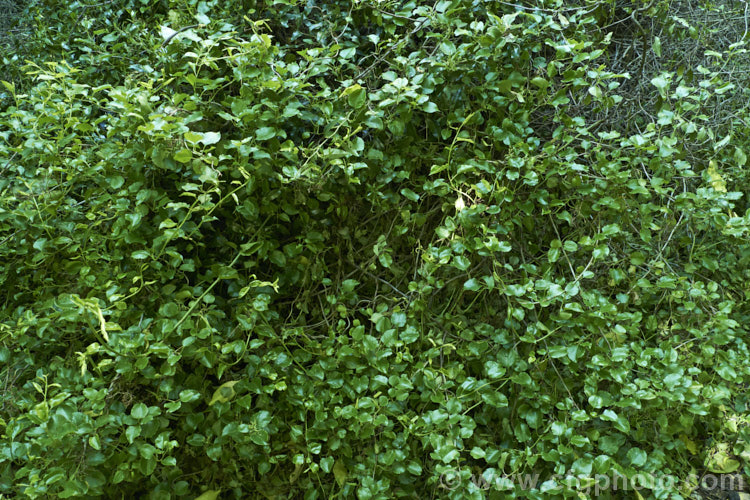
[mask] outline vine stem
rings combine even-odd
[[[198,298],[194,300],[192,304],[175,325],[171,328],[169,333],[172,333],[178,329],[181,325],[193,312],[196,308],[203,300],[206,295],[222,280],[221,276],[218,276]],[[228,267],[232,268],[243,254],[241,246],[240,248],[235,256],[228,266]],[[270,218],[270,215],[261,225],[256,232],[256,236],[265,225]]]

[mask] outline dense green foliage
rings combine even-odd
[[[750,465],[748,394],[750,221],[746,196],[747,96],[736,80],[747,56],[742,34],[728,44],[697,23],[725,6],[703,4],[693,20],[673,2],[540,2],[523,6],[487,0],[421,2],[209,1],[179,0],[71,3],[36,0],[27,4],[5,53],[0,118],[0,355],[3,392],[0,416],[0,494],[15,497],[194,498],[250,498],[547,498],[579,496],[575,484],[548,477],[603,474],[734,472]],[[533,473],[542,478],[531,491],[499,481],[484,492],[470,477]],[[645,498],[688,498],[690,485],[641,490]],[[686,46],[704,59],[690,67],[682,57]],[[464,479],[446,489],[445,474],[457,474]]]

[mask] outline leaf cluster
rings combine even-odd
[[[748,279],[750,216],[745,202],[747,109],[737,109],[728,134],[714,128],[706,110],[730,90],[721,72],[744,55],[744,44],[726,50],[714,66],[642,74],[617,67],[611,25],[623,2],[513,4],[478,0],[328,2],[176,0],[59,4],[41,0],[29,2],[24,23],[40,23],[26,46],[25,63],[5,59],[13,77],[3,81],[0,117],[0,357],[4,388],[0,418],[0,494],[19,497],[268,498],[571,498],[580,493],[570,481],[543,481],[530,488],[491,481],[484,490],[472,477],[531,474],[544,478],[618,473],[630,479],[645,472],[683,477],[697,471],[734,472],[750,465],[748,426]],[[630,123],[611,120],[632,111],[633,97],[622,90],[635,78],[649,90],[649,111]],[[653,498],[687,498],[695,484],[649,485]],[[668,25],[671,13],[667,5],[651,1],[652,13]],[[447,489],[446,473],[463,479]],[[626,5],[630,17],[647,12]]]

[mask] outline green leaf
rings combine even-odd
[[[510,243],[506,241],[500,241],[496,247],[496,251],[502,252],[505,253],[509,252],[513,249]]]
[[[716,368],[716,372],[724,379],[728,381],[735,381],[737,378],[737,374],[735,369],[731,365],[723,363]]]
[[[504,408],[508,407],[508,398],[503,394],[497,391],[491,391],[489,392],[485,392],[481,394],[483,402],[493,407],[500,408]]]
[[[123,177],[119,175],[118,175],[111,177],[107,178],[107,181],[111,188],[115,189],[119,189],[123,185],[125,181]]]
[[[178,305],[170,302],[161,306],[159,310],[159,314],[169,318],[174,317],[178,314],[180,309]]]
[[[257,445],[262,446],[267,445],[270,437],[267,431],[263,429],[256,429],[251,433],[249,437],[251,441]]]
[[[342,93],[342,96],[346,96],[348,104],[355,109],[359,109],[363,107],[366,103],[367,97],[366,90],[359,85],[356,84],[346,88]]]
[[[544,78],[540,77],[535,77],[530,80],[530,83],[540,89],[545,90],[549,87],[550,83],[549,81]]]
[[[415,202],[419,200],[419,195],[415,193],[410,189],[406,188],[403,188],[400,192],[403,196],[410,200]]]
[[[180,402],[187,403],[191,402],[196,401],[201,398],[201,393],[195,390],[190,389],[184,390],[180,392],[179,396]]]
[[[219,142],[221,138],[221,134],[218,132],[207,132],[203,134],[200,140],[204,145],[211,145],[215,144]]]
[[[332,457],[325,457],[320,459],[320,466],[321,470],[325,473],[329,473],[332,472],[332,468],[334,463],[334,458]]]
[[[99,437],[96,435],[92,435],[94,436],[89,437],[88,443],[92,448],[93,449],[98,451],[101,450],[101,445]]]
[[[471,265],[471,261],[463,255],[456,255],[453,259],[453,266],[462,271],[468,269]]]
[[[450,56],[456,53],[456,46],[451,41],[447,40],[440,44],[439,48],[442,53],[448,56]]]
[[[651,82],[658,90],[660,94],[665,95],[670,85],[670,81],[666,75],[662,74],[652,79]]]
[[[628,450],[626,456],[632,466],[639,467],[645,464],[647,460],[647,456],[646,452],[637,447],[633,447]]]
[[[131,415],[136,419],[141,419],[145,418],[148,414],[148,408],[145,404],[141,403],[136,403],[131,410]]]
[[[485,369],[487,372],[487,376],[492,379],[498,379],[504,376],[506,372],[506,368],[493,361],[486,361],[485,364]]]
[[[435,113],[439,110],[438,106],[434,103],[430,101],[429,101],[422,106],[422,110],[427,113]]]
[[[255,132],[257,140],[262,141],[269,140],[276,136],[276,129],[273,127],[262,127],[258,129]]]
[[[609,255],[609,247],[605,244],[597,246],[593,249],[592,255],[594,260],[600,260],[604,258]]]
[[[557,261],[560,257],[560,249],[558,248],[550,248],[547,255],[548,262],[553,263],[557,262]]]
[[[433,164],[430,170],[430,175],[434,175],[448,169],[449,165],[447,164]]]
[[[465,281],[464,285],[464,289],[472,291],[478,291],[482,288],[480,284],[476,279],[472,278],[470,279]]]
[[[577,475],[590,476],[593,469],[593,459],[589,457],[578,458],[572,465],[571,468],[571,472]]]
[[[136,439],[140,436],[141,432],[141,426],[128,426],[125,431],[126,438],[130,444],[134,443]]]
[[[392,257],[390,253],[385,252],[378,255],[378,259],[382,266],[386,268],[390,268],[393,262],[393,261]]]
[[[215,144],[221,140],[221,132],[207,132],[203,133],[193,132],[185,132],[185,140],[191,143],[196,144],[200,142],[209,147],[211,144]]]
[[[407,465],[407,471],[411,474],[416,476],[420,476],[421,475],[423,470],[421,465],[418,462],[414,461],[410,461]]]

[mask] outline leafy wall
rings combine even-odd
[[[701,5],[702,16],[685,16],[682,4],[605,2],[524,4],[461,0],[430,2],[163,1],[58,5],[40,0],[27,6],[25,22],[41,23],[7,65],[0,119],[0,356],[3,382],[0,493],[15,496],[162,498],[328,497],[563,498],[579,494],[573,476],[734,472],[747,466],[748,301],[748,215],[744,198],[747,124],[741,73],[746,55],[743,39],[714,45],[697,23],[731,5]],[[486,491],[470,477],[536,473],[542,480],[533,488],[492,481]],[[686,498],[695,484],[640,490],[646,498]]]

